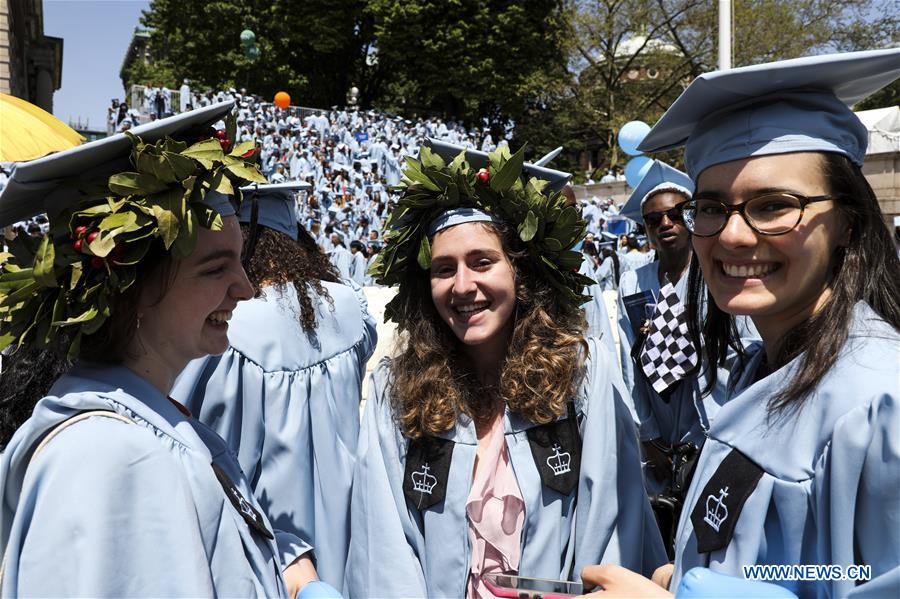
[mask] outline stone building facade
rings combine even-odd
[[[43,32],[43,0],[0,0],[0,91],[26,100],[52,113],[53,93],[61,87],[63,50],[63,38],[45,36]]]

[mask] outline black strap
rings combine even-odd
[[[528,429],[527,434],[533,458],[544,485],[564,495],[568,495],[578,488],[582,447],[581,438],[575,413],[574,402],[570,401],[567,404],[567,418]]]
[[[763,473],[763,469],[737,449],[733,449],[721,463],[705,486],[691,514],[691,519],[698,543],[698,552],[703,553],[720,550],[728,545],[732,537],[737,520],[746,501],[755,489]]]
[[[533,457],[544,485],[564,495],[569,495],[578,488],[582,447],[574,403],[570,400],[567,404],[567,415],[565,419],[534,427],[526,431]],[[403,481],[403,491],[408,500],[419,510],[427,509],[444,501],[454,445],[453,441],[436,437],[424,436],[409,442]]]
[[[216,464],[212,462],[211,466],[227,497],[238,512],[251,528],[268,539],[274,539],[274,535],[267,528],[262,514],[242,495],[233,482],[223,470]]]
[[[410,441],[407,451],[405,471],[403,481],[403,490],[406,497],[417,509],[422,510],[429,508],[444,501],[454,445],[453,441],[436,437],[424,436]]]

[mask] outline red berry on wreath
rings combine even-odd
[[[222,140],[226,139],[227,137],[226,131],[222,130],[216,130],[214,134],[214,135],[217,139]]]
[[[82,237],[87,231],[87,227],[85,226],[79,226],[75,228],[75,233],[77,237]]]
[[[225,150],[231,145],[231,140],[227,139],[219,139],[219,142],[222,149]]]
[[[488,183],[490,176],[489,170],[485,168],[481,168],[476,175],[476,178],[483,183]]]
[[[88,234],[87,239],[88,243],[92,243],[97,237],[99,233],[95,231]]]
[[[81,239],[76,239],[73,243],[72,245],[75,250],[76,251],[81,252],[82,250],[83,244],[83,240]]]
[[[90,263],[91,267],[95,269],[100,269],[104,268],[106,263],[105,259],[97,256],[91,257]]]

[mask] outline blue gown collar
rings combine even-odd
[[[190,418],[186,416],[163,394],[149,382],[125,366],[100,364],[83,361],[78,361],[69,372],[55,383],[47,395],[63,398],[67,393],[79,394],[88,390],[93,393],[106,394],[132,412],[183,445],[202,451],[206,449],[189,422]]]

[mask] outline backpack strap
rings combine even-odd
[[[95,416],[111,418],[117,420],[130,424],[134,424],[133,420],[114,411],[100,409],[81,412],[59,424],[47,434],[34,451],[29,461],[29,466],[33,463],[36,458],[49,443],[54,438],[64,430],[69,427],[79,422]]]

